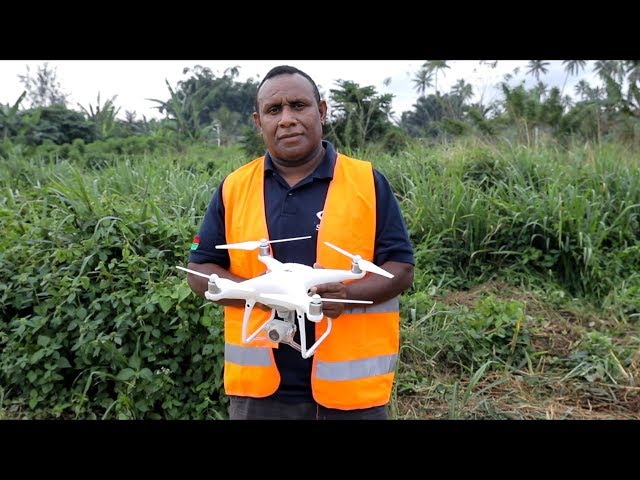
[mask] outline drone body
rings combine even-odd
[[[209,275],[179,266],[177,268],[208,279],[208,289],[205,293],[205,297],[212,302],[226,299],[244,299],[245,305],[242,328],[242,342],[248,343],[259,338],[267,338],[272,341],[286,343],[299,350],[304,358],[310,357],[330,332],[332,319],[327,317],[327,329],[311,347],[307,348],[305,330],[305,317],[313,322],[320,322],[324,317],[322,310],[322,302],[330,302],[370,304],[372,301],[321,298],[318,294],[310,295],[309,290],[314,286],[326,283],[364,278],[367,272],[372,272],[392,279],[392,275],[374,264],[325,241],[328,246],[353,259],[350,270],[315,268],[300,263],[283,263],[272,257],[269,245],[271,243],[311,238],[311,236],[268,241],[263,240],[216,246],[215,248],[252,250],[259,249],[258,259],[266,265],[267,270],[265,274],[239,282],[223,278],[215,274]],[[272,309],[270,317],[252,333],[248,332],[249,318],[256,303],[261,303]],[[297,328],[300,328],[300,344],[296,343],[293,338]],[[257,337],[261,331],[266,331],[266,337]],[[277,312],[279,318],[275,318]]]

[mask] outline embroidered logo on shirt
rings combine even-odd
[[[316,213],[316,215],[321,222],[322,219],[323,211],[320,211]],[[320,226],[320,224],[319,222],[316,226],[316,230],[319,230]]]
[[[190,249],[192,250],[192,251],[197,249],[199,245],[200,241],[200,237],[196,235],[193,239],[193,242]]]

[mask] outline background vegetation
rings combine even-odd
[[[328,93],[333,112],[324,134],[344,152],[370,161],[389,178],[405,215],[417,259],[415,283],[402,297],[402,350],[392,404],[393,418],[640,418],[640,388],[637,383],[640,360],[640,178],[638,156],[640,124],[637,61],[596,61],[603,88],[581,83],[577,103],[541,83],[531,89],[502,85],[504,97],[493,105],[469,104],[471,86],[462,82],[445,94],[437,89],[437,74],[447,69],[446,61],[427,61],[413,80],[421,95],[413,109],[395,123],[389,115],[393,98],[345,80]],[[185,69],[190,79],[168,88],[168,99],[156,101],[165,118],[159,121],[137,121],[133,112],[118,120],[115,98],[76,110],[67,107],[54,75],[44,64],[36,77],[25,75],[25,93],[13,104],[0,107],[0,418],[226,419],[226,399],[222,390],[222,318],[219,308],[194,296],[175,265],[183,265],[209,199],[226,173],[263,152],[263,144],[250,122],[257,84],[236,82],[237,71],[229,70],[220,79],[204,68]],[[528,74],[541,77],[545,61],[530,61]],[[580,73],[583,61],[566,61],[567,75]]]

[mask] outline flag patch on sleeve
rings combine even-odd
[[[192,251],[197,249],[199,245],[200,241],[200,240],[199,236],[195,235],[193,239],[193,242],[190,249],[192,250]]]

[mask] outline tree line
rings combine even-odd
[[[474,87],[461,78],[447,92],[440,91],[438,81],[450,67],[447,60],[427,60],[413,77],[414,88],[419,95],[411,110],[403,112],[399,118],[393,116],[393,95],[380,93],[372,86],[362,86],[350,80],[337,80],[336,86],[323,94],[331,106],[331,114],[325,126],[325,136],[341,150],[354,150],[373,143],[394,154],[412,140],[439,141],[465,135],[475,135],[490,139],[500,137],[532,145],[543,138],[564,142],[570,139],[598,142],[609,140],[639,145],[640,141],[640,60],[602,60],[592,63],[601,85],[593,86],[583,79],[578,82],[573,97],[564,91],[568,78],[583,73],[588,63],[583,60],[563,60],[566,76],[562,88],[548,86],[543,80],[550,64],[542,60],[529,60],[524,76],[533,76],[538,83],[527,89],[519,68],[504,76],[498,85],[503,96],[490,102],[474,101]],[[48,142],[61,145],[80,139],[85,143],[135,135],[170,136],[179,140],[210,142],[222,146],[240,144],[251,154],[262,155],[263,145],[252,119],[258,82],[251,78],[243,82],[238,80],[239,67],[229,68],[219,75],[200,65],[182,70],[186,78],[173,86],[167,82],[168,96],[163,99],[151,99],[164,119],[138,119],[136,112],[125,111],[124,119],[116,118],[121,109],[115,105],[117,96],[101,101],[99,93],[96,104],[68,106],[68,96],[62,93],[55,71],[46,63],[33,72],[19,76],[25,90],[13,104],[0,104],[0,140],[28,146],[37,146]],[[480,62],[495,68],[497,62]]]

